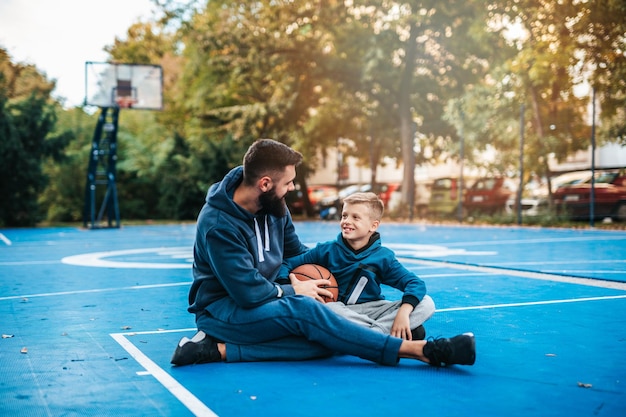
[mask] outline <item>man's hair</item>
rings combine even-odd
[[[352,194],[348,196],[344,199],[344,204],[361,204],[365,205],[368,209],[370,213],[370,217],[376,220],[380,221],[383,215],[384,209],[384,205],[382,201],[375,193],[369,192],[358,192]]]
[[[250,146],[243,158],[244,182],[248,185],[252,185],[259,179],[266,175],[272,178],[277,174],[282,174],[287,166],[293,165],[296,166],[300,164],[303,158],[302,154],[279,142],[271,139],[259,139]]]

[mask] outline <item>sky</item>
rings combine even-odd
[[[50,79],[55,79],[57,83],[53,95],[57,98],[64,98],[66,107],[78,106],[82,104],[85,96],[85,62],[106,62],[107,55],[103,47],[114,44],[115,38],[126,39],[126,31],[134,22],[151,20],[155,8],[150,0],[0,0],[0,46],[7,50],[13,63],[30,64],[34,65]]]

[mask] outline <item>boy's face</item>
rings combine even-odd
[[[343,238],[350,242],[362,240],[369,241],[370,236],[375,232],[380,222],[371,218],[370,212],[365,204],[354,204],[344,203],[340,224]]]

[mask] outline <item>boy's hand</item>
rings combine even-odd
[[[325,279],[313,279],[304,281],[300,281],[292,272],[289,275],[290,280],[296,294],[310,296],[323,303],[325,302],[322,296],[333,299],[333,294],[328,290],[321,287],[331,285],[330,281]]]
[[[412,332],[411,332],[409,315],[413,310],[413,306],[409,304],[402,304],[398,311],[391,328],[390,335],[401,338],[405,340],[412,340]]]

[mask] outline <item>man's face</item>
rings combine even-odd
[[[295,179],[295,166],[287,166],[284,172],[272,180],[272,185],[270,189],[264,193],[260,195],[259,200],[263,210],[269,214],[274,216],[281,217],[286,214],[286,208],[285,197],[287,193],[295,189],[294,181]]]

